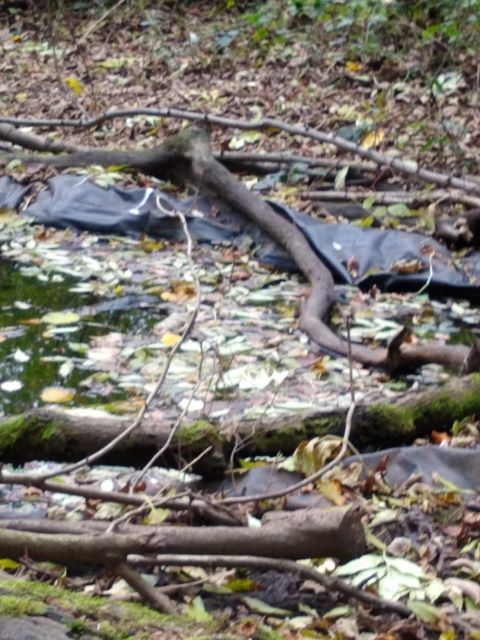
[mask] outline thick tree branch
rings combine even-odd
[[[95,117],[78,120],[64,119],[39,120],[8,117],[0,117],[0,122],[18,126],[60,127],[91,128],[113,119],[139,116],[143,115],[181,119],[202,123],[247,130],[255,130],[274,129],[298,136],[309,138],[322,143],[330,144],[341,150],[355,154],[378,165],[407,176],[419,181],[437,184],[444,188],[452,187],[480,196],[480,180],[463,178],[429,170],[419,166],[416,162],[402,160],[392,155],[383,154],[372,149],[368,149],[337,135],[286,123],[278,119],[264,118],[253,120],[237,119],[171,108],[147,109],[140,108],[110,111]]]
[[[358,556],[365,552],[366,546],[360,511],[356,509],[339,507],[328,509],[309,509],[288,513],[277,512],[277,517],[258,528],[218,526],[214,527],[168,526],[160,527],[120,524],[115,533],[105,533],[105,523],[90,521],[79,523],[65,521],[31,520],[3,520],[0,532],[0,557],[18,558],[26,552],[35,560],[48,560],[68,565],[79,561],[94,564],[100,561],[109,564],[124,560],[128,553],[178,553],[252,555],[267,555],[271,557],[296,559],[323,557],[334,557],[344,560]]]

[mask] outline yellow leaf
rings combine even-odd
[[[0,560],[0,569],[7,570],[15,570],[21,567],[21,564],[18,562],[9,558],[3,558],[1,559]]]
[[[162,300],[174,302],[182,302],[188,300],[192,298],[196,295],[196,290],[193,284],[188,282],[182,281],[173,282],[171,287],[173,291],[169,291],[163,292],[160,296]]]
[[[161,241],[157,241],[148,239],[142,239],[140,243],[140,248],[147,253],[150,253],[163,250],[164,245]]]
[[[171,509],[154,508],[143,518],[143,524],[148,525],[159,525],[165,522],[171,513]]]
[[[161,342],[167,347],[172,347],[176,345],[180,340],[181,336],[178,335],[173,333],[167,333],[161,338]]]
[[[316,485],[317,490],[329,500],[337,506],[343,506],[347,500],[343,494],[343,490],[342,486],[338,480],[333,480],[326,482],[321,482]]]
[[[72,389],[60,387],[55,387],[53,386],[44,388],[41,394],[41,398],[43,402],[58,403],[68,403],[73,399],[75,395],[75,391]]]
[[[385,129],[381,128],[370,132],[363,138],[361,145],[367,149],[378,146],[384,139],[385,137]]]
[[[64,80],[66,84],[75,95],[78,96],[82,94],[84,90],[84,86],[77,78],[73,77],[68,77],[70,78],[65,78]]]
[[[357,73],[363,71],[364,68],[362,64],[358,62],[348,61],[345,65],[345,70],[350,73]]]

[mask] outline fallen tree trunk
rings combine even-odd
[[[217,554],[263,556],[294,559],[325,557],[335,557],[345,561],[365,553],[366,545],[360,511],[350,508],[336,507],[329,509],[309,509],[281,514],[259,527],[232,527],[222,526],[212,527],[119,525],[115,533],[107,533],[105,523],[91,521],[75,522],[40,520],[4,520],[0,532],[0,557],[19,558],[26,553],[33,559],[69,564],[80,561],[95,564],[99,562],[122,560],[130,553],[154,554],[163,553],[191,553],[204,555]]]
[[[313,411],[296,416],[288,415],[272,419],[248,420],[241,416],[229,423],[216,423],[203,419],[184,423],[177,433],[166,458],[167,463],[173,463],[178,450],[184,458],[192,460],[210,446],[212,450],[195,465],[196,471],[210,477],[221,474],[229,466],[231,453],[242,442],[242,455],[277,455],[279,451],[287,455],[293,452],[301,441],[326,434],[343,434],[346,411],[342,409],[335,412]],[[472,374],[465,377],[454,379],[441,387],[410,393],[395,401],[380,401],[358,406],[353,417],[352,441],[359,446],[380,447],[412,442],[415,438],[429,434],[433,428],[437,430],[448,430],[455,421],[471,415],[480,415],[480,375]],[[0,459],[5,462],[21,463],[34,459],[74,461],[94,453],[121,433],[131,422],[131,417],[116,417],[101,411],[45,407],[31,410],[21,415],[0,419]],[[149,460],[152,454],[166,442],[171,430],[171,423],[151,419],[148,415],[134,433],[119,443],[105,458],[106,462],[131,465],[140,465]]]
[[[460,368],[466,373],[480,368],[480,358],[471,356],[472,350],[463,345],[453,346],[441,344],[412,345],[405,342],[406,333],[393,340],[389,348],[372,348],[358,344],[350,344],[335,334],[328,326],[325,321],[334,299],[334,283],[332,275],[316,254],[305,237],[290,221],[283,217],[236,178],[212,155],[207,134],[203,128],[193,127],[167,139],[162,145],[150,150],[143,151],[87,150],[51,158],[39,156],[22,158],[26,161],[38,161],[64,167],[95,164],[125,166],[158,178],[172,178],[178,182],[194,182],[202,191],[211,192],[243,214],[277,241],[290,255],[311,284],[311,292],[302,309],[299,324],[316,343],[326,351],[352,357],[363,364],[383,367],[393,372],[408,368],[414,368],[426,363],[435,362]]]

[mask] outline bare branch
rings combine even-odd
[[[145,563],[161,565],[212,567],[220,566],[232,568],[240,568],[267,569],[297,574],[307,580],[311,580],[323,586],[329,593],[336,592],[347,598],[352,598],[367,605],[396,613],[404,618],[411,615],[410,608],[400,603],[385,600],[375,594],[358,589],[339,578],[323,574],[315,569],[293,561],[266,557],[219,555],[202,556],[196,555],[182,555],[160,554],[153,559],[149,557],[132,555],[128,556],[128,560],[133,563]]]
[[[414,161],[403,160],[393,155],[383,154],[373,149],[368,149],[335,134],[286,123],[280,120],[266,117],[255,120],[238,119],[172,108],[139,108],[137,109],[113,110],[91,118],[77,119],[26,119],[0,116],[0,122],[21,126],[89,128],[94,127],[112,119],[140,116],[144,115],[149,116],[180,119],[209,124],[246,130],[255,130],[274,129],[298,136],[309,138],[319,142],[332,145],[341,150],[355,154],[378,165],[407,176],[419,181],[437,184],[445,188],[451,187],[480,196],[480,181],[473,179],[461,178],[447,174],[429,170],[420,166]]]
[[[301,199],[340,202],[361,202],[367,199],[371,199],[377,204],[383,204],[387,205],[401,203],[412,206],[441,201],[458,202],[471,206],[480,206],[480,198],[469,196],[459,190],[391,191],[374,191],[370,190],[362,191],[355,191],[351,190],[341,191],[325,190],[327,191],[306,191],[300,194]]]
[[[155,609],[161,612],[173,615],[177,612],[174,605],[168,596],[151,586],[147,581],[143,579],[139,572],[127,563],[127,562],[112,563],[110,566],[113,571],[122,578],[147,602]]]

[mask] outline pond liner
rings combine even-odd
[[[373,473],[381,468],[383,480],[394,489],[406,482],[413,476],[418,476],[418,481],[432,487],[455,490],[476,492],[480,484],[480,447],[469,449],[426,445],[396,447],[346,458],[340,464],[345,469],[351,464],[360,462]],[[304,478],[301,474],[278,469],[271,465],[254,467],[232,481],[229,477],[219,482],[204,483],[206,488],[211,493],[220,492],[227,497],[246,495],[260,495],[285,489]],[[288,496],[286,508],[292,509],[324,505],[328,502],[315,491],[308,493],[301,492]],[[367,478],[364,470],[361,477]]]
[[[181,211],[186,215],[190,231],[195,241],[214,243],[232,243],[247,251],[252,250],[260,261],[282,271],[296,271],[295,264],[281,247],[238,212],[214,198],[200,197],[177,199],[170,195],[151,188],[121,187],[101,187],[85,176],[61,175],[48,180],[46,187],[21,213],[33,218],[36,223],[62,228],[71,228],[101,234],[123,234],[134,236],[145,234],[179,241],[184,237],[178,220],[160,211],[156,205],[156,197],[160,196],[163,202]],[[480,251],[473,252],[464,258],[454,255],[444,246],[432,238],[418,233],[397,230],[364,228],[346,223],[328,224],[275,202],[269,202],[278,213],[292,221],[304,234],[319,257],[331,270],[337,284],[351,284],[368,291],[374,285],[384,292],[416,291],[424,287],[429,294],[440,297],[480,298]],[[0,207],[20,205],[23,187],[7,177],[0,178]]]

